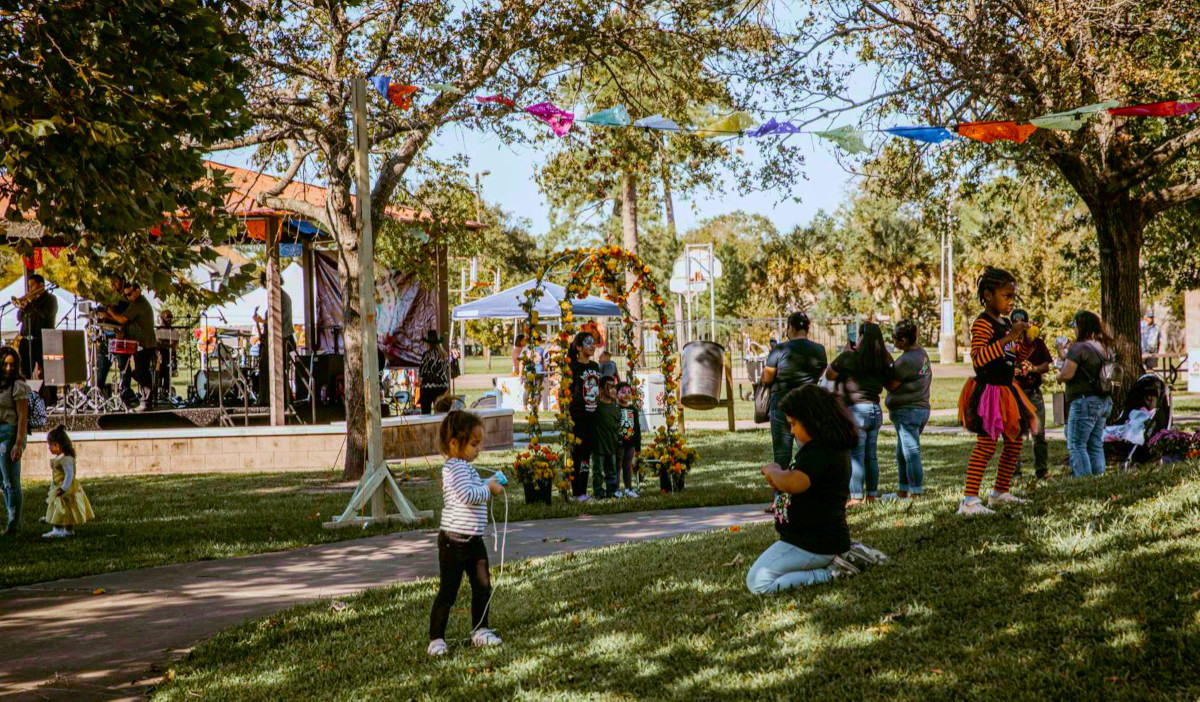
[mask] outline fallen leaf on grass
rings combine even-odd
[[[320,670],[325,671],[330,671],[336,669],[336,664],[332,663],[323,663],[318,666]]]
[[[1115,502],[1121,499],[1123,496],[1119,494],[1111,494],[1109,500],[1111,502]]]
[[[943,675],[944,671],[940,668],[932,668],[931,671],[935,674],[939,675]]]
[[[93,595],[101,595],[105,594],[105,589],[103,588],[95,588],[97,589],[93,590]]]
[[[741,527],[738,525],[732,525],[729,527],[729,531],[734,533],[739,532],[741,531]]]
[[[331,603],[331,610],[336,613],[339,613],[345,610],[349,606],[344,601],[336,600]]]
[[[894,527],[903,527],[904,523],[901,521],[895,521],[894,523]]]
[[[739,553],[734,556],[734,557],[730,562],[723,564],[727,567],[735,567],[742,563],[745,559],[743,554]]]
[[[176,673],[174,669],[169,669],[165,675],[165,679],[169,681],[174,681],[176,678]]]

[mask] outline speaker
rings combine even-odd
[[[85,330],[70,330],[42,329],[43,377],[46,385],[61,387],[87,382],[87,359]]]

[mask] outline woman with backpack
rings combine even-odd
[[[1071,346],[1057,378],[1065,383],[1069,413],[1066,428],[1066,436],[1071,470],[1075,477],[1098,476],[1105,472],[1103,437],[1106,420],[1112,409],[1110,369],[1115,360],[1112,351],[1112,339],[1095,313],[1080,310],[1075,316],[1076,341]]]
[[[2,347],[0,351],[0,480],[2,484],[7,515],[6,527],[2,533],[6,536],[15,536],[21,527],[22,494],[20,482],[21,459],[25,450],[29,427],[29,399],[31,391],[22,376],[20,357],[17,351],[11,347]]]

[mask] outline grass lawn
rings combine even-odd
[[[436,522],[416,525],[389,524],[364,529],[322,529],[321,522],[342,511],[350,498],[349,489],[330,492],[341,479],[338,473],[296,473],[88,478],[84,461],[81,478],[99,519],[80,528],[75,539],[48,541],[39,536],[48,528],[35,521],[43,515],[48,482],[24,480],[25,528],[17,538],[0,540],[0,588],[105,572],[290,549],[399,530],[434,528]],[[658,495],[656,477],[640,499],[576,505],[555,498],[551,506],[526,506],[519,483],[510,492],[510,520],[519,520],[653,509],[767,502],[770,494],[756,471],[770,457],[770,441],[766,432],[743,432],[733,435],[694,431],[690,435],[702,458],[688,479],[688,488],[680,494]],[[418,459],[406,463],[409,480],[401,482],[402,491],[421,509],[441,510],[440,484],[429,479],[442,463]],[[509,467],[515,451],[483,453],[477,464],[490,468]]]
[[[495,650],[471,649],[455,637],[447,658],[427,658],[427,620],[436,582],[426,580],[363,593],[335,612],[326,600],[228,630],[196,648],[154,697],[155,701],[316,699],[399,700],[523,699],[528,700],[827,700],[1195,699],[1200,693],[1194,662],[1200,659],[1200,465],[1189,463],[1083,481],[1058,480],[1032,488],[1032,501],[992,517],[965,519],[953,514],[965,441],[931,439],[933,495],[920,501],[876,505],[851,515],[854,536],[891,554],[893,562],[848,580],[762,598],[748,593],[743,582],[748,566],[776,538],[769,525],[635,544],[514,564],[498,580],[491,621],[506,643]],[[461,638],[469,627],[465,589],[450,623],[450,636]]]

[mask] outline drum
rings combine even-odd
[[[234,389],[234,381],[233,374],[228,371],[222,372],[215,370],[200,370],[195,374],[194,385],[197,398],[203,401],[216,401],[218,389],[222,389],[227,393]]]
[[[126,339],[112,339],[109,343],[109,350],[111,354],[118,355],[133,355],[137,353],[138,349],[138,344],[136,340]]]

